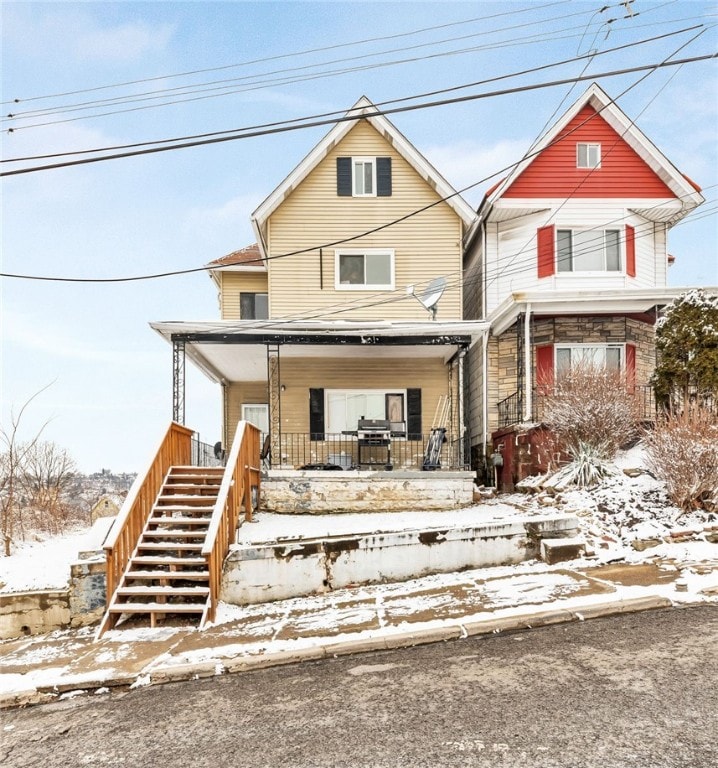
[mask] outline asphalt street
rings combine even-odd
[[[630,768],[685,767],[705,768],[718,764],[718,607],[706,606],[630,614],[502,635],[486,636],[402,650],[384,651],[189,682],[81,697],[2,714],[0,762],[5,768],[110,765],[131,768],[194,766],[405,768],[453,766],[544,766],[574,768]]]

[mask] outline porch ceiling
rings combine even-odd
[[[269,321],[217,321],[213,322],[169,322],[151,323],[151,327],[170,343],[175,339],[184,339],[187,357],[211,379],[219,382],[242,381],[265,381],[267,376],[267,345],[281,346],[280,358],[387,359],[405,358],[440,359],[446,362],[459,348],[470,346],[477,341],[488,326],[481,322],[374,323],[318,322],[299,324],[278,323]]]

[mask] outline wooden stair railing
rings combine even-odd
[[[144,475],[138,475],[104,544],[106,556],[106,590],[108,607],[112,600],[151,513],[159,492],[171,467],[175,465],[188,465],[191,459],[191,439],[194,431],[184,426],[172,421]],[[117,620],[107,612],[104,617],[97,634],[98,637]]]
[[[260,432],[257,427],[245,421],[239,421],[227,462],[224,477],[222,481],[202,551],[202,556],[207,560],[209,575],[209,595],[205,611],[200,623],[200,629],[208,622],[214,621],[220,592],[223,564],[236,531],[241,506],[244,506],[245,521],[251,522],[254,504],[258,503],[260,488]]]
[[[199,617],[201,626],[214,619],[221,585],[223,563],[233,539],[241,507],[245,509],[245,518],[251,521],[253,508],[259,497],[259,429],[245,422],[240,421],[226,468],[206,468],[189,466],[191,430],[172,424],[144,478],[135,483],[105,545],[107,560],[107,609],[96,635],[97,639],[115,625],[120,616],[145,615],[154,627],[157,618],[178,615]]]

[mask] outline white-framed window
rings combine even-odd
[[[372,419],[387,420],[394,424],[406,424],[406,390],[362,389],[326,389],[325,394],[325,429],[327,433],[334,434],[356,430],[359,419]]]
[[[621,257],[620,230],[616,229],[599,230],[595,229],[584,230],[576,229],[557,229],[556,233],[557,251],[557,272],[613,272],[621,270]]]
[[[263,438],[269,431],[269,409],[268,404],[242,404],[241,409],[241,418],[258,427],[261,432]]]
[[[577,168],[586,169],[593,169],[601,167],[601,143],[579,143],[576,144],[576,150]]]
[[[556,364],[556,370],[559,378],[573,367],[580,365],[594,366],[608,370],[618,372],[623,369],[625,357],[625,344],[594,345],[590,344],[580,344],[568,345],[556,344],[555,348]]]
[[[376,158],[372,157],[352,157],[352,192],[353,196],[376,196]]]
[[[340,290],[394,290],[394,249],[385,250],[375,249],[362,250],[355,249],[335,251],[335,289]]]

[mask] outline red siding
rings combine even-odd
[[[554,378],[554,349],[552,344],[536,347],[536,383],[539,393],[544,392],[553,386]]]
[[[635,227],[626,224],[625,231],[626,270],[627,276],[636,277],[635,237]]]
[[[543,278],[553,275],[555,270],[554,267],[555,262],[554,255],[555,248],[554,243],[554,226],[550,225],[537,229],[537,262],[538,278]]]
[[[626,382],[630,393],[635,389],[636,379],[636,348],[634,344],[627,343],[625,348],[626,352]]]
[[[591,107],[586,105],[559,135],[558,141],[542,151],[504,193],[504,197],[540,198],[563,197],[616,198],[626,197],[655,198],[676,197],[671,190],[603,118]],[[594,170],[576,168],[576,144],[580,142],[601,143],[601,167]]]

